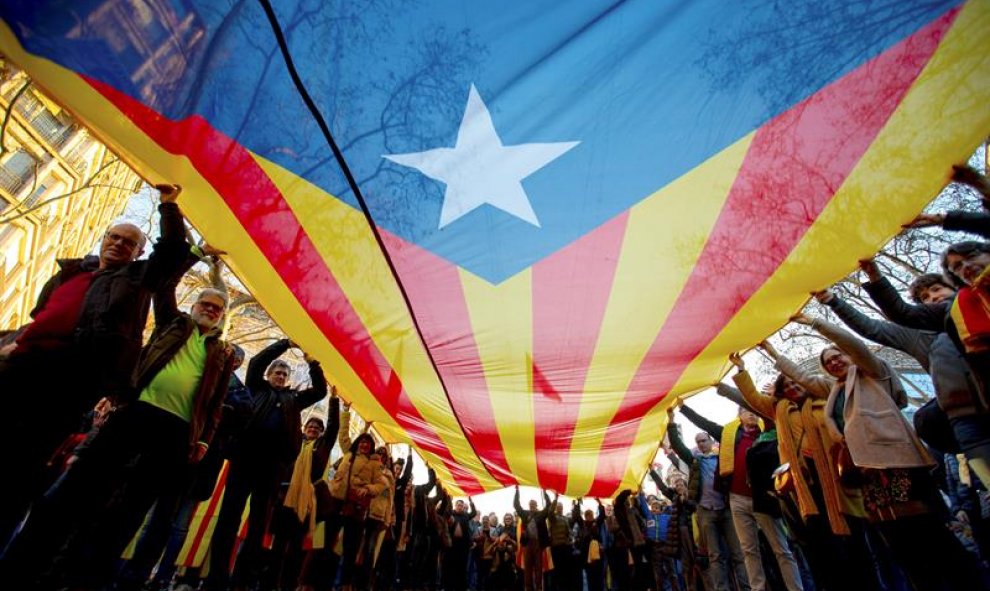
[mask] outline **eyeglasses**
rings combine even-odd
[[[980,251],[976,251],[962,256],[964,258],[957,259],[951,264],[949,265],[948,270],[955,275],[961,275],[961,270],[965,262],[975,258],[984,253]]]
[[[824,360],[823,365],[827,367],[833,366],[842,363],[842,355],[837,355],[828,358]]]
[[[120,243],[132,250],[138,246],[138,241],[115,232],[108,231],[105,235],[105,239],[113,243]]]
[[[205,310],[214,312],[218,314],[222,313],[225,308],[223,305],[216,304],[202,300],[195,303]]]
[[[279,376],[287,377],[289,375],[287,371],[281,370],[277,370],[272,372],[272,375]]]

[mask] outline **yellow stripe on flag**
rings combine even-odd
[[[333,197],[318,187],[273,163],[254,154],[255,159],[283,195],[320,255],[325,261],[378,348],[399,376],[411,400],[430,427],[434,429],[457,463],[476,475],[487,490],[502,488],[488,473],[466,439],[446,398],[442,394],[442,386],[420,341],[401,295],[364,216],[361,212]],[[362,405],[365,418],[378,424],[393,423],[381,405]],[[456,487],[451,479],[444,482]],[[409,437],[403,437],[402,442],[410,442]]]
[[[578,495],[590,488],[605,432],[642,360],[653,343],[690,274],[722,207],[752,139],[750,134],[631,209],[622,249],[594,357],[589,368],[570,455],[568,489],[571,494]]]
[[[470,319],[487,383],[494,416],[510,470],[521,483],[539,486],[536,463],[531,361],[532,343],[532,272],[528,269],[495,286],[461,269],[460,275]]]
[[[900,224],[910,221],[947,183],[953,163],[964,162],[990,129],[990,108],[986,101],[990,71],[990,1],[971,1],[963,8],[937,50],[860,161],[779,269],[753,296],[688,368],[671,392],[692,392],[708,386],[726,373],[728,353],[754,346],[754,335],[769,335],[787,322],[790,314],[804,306],[810,290],[826,288],[855,268],[856,260],[874,255],[880,247],[901,230]],[[644,418],[632,451],[627,475],[634,476],[655,451],[656,432],[649,430],[665,407],[662,403]]]

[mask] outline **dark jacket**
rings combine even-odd
[[[655,470],[651,469],[649,474],[661,493],[671,501],[671,517],[666,537],[661,546],[661,552],[666,556],[680,558],[682,541],[681,536],[682,530],[690,535],[692,521],[690,515],[692,508],[692,502],[679,496],[674,489],[666,485]]]
[[[469,511],[459,513],[453,510],[449,515],[449,534],[453,543],[469,545],[472,539],[471,530],[471,522],[477,514],[476,506],[469,500],[470,507]],[[455,537],[455,531],[458,526],[461,528],[461,538]]]
[[[945,230],[952,231],[960,231],[978,235],[984,238],[990,238],[990,214],[980,211],[955,210],[946,213],[944,221],[942,225]]]
[[[988,408],[986,397],[986,381],[990,375],[990,363],[984,363],[978,355],[964,355],[964,349],[954,324],[948,317],[952,302],[948,301],[937,304],[910,304],[904,301],[886,277],[877,281],[865,283],[864,288],[885,315],[893,322],[903,327],[933,334],[926,364],[919,357],[911,353],[928,371],[932,377],[939,405],[950,417],[966,416],[983,412]]]
[[[754,442],[753,446],[747,451],[746,460],[747,475],[752,491],[753,511],[770,515],[775,518],[782,517],[780,502],[775,495],[773,473],[781,464],[778,444],[775,432],[767,432],[773,435],[773,439],[766,438],[762,441]]]
[[[395,483],[394,492],[395,532],[401,532],[403,524],[407,518],[406,511],[406,502],[408,486],[411,484],[413,468],[413,455],[410,453],[406,459],[403,471],[398,479]]]
[[[312,384],[309,388],[301,390],[291,388],[275,389],[265,378],[266,371],[273,361],[290,349],[290,341],[283,339],[272,344],[260,352],[250,361],[245,382],[253,397],[254,410],[252,419],[245,435],[247,442],[269,446],[285,464],[291,464],[297,457],[302,445],[301,419],[299,414],[305,409],[327,396],[327,383],[319,363],[315,361],[309,362],[309,373]],[[274,412],[277,407],[281,407],[283,426],[279,441],[256,442],[252,440],[252,426],[259,424],[269,412]]]
[[[572,509],[571,519],[576,525],[575,547],[578,549],[581,557],[581,564],[588,564],[588,554],[592,539],[602,544],[601,533],[602,526],[605,522],[605,515],[604,506],[600,503],[598,504],[597,515],[595,520],[589,525],[582,517],[580,504],[575,503]]]
[[[570,533],[570,520],[566,514],[557,515],[556,510],[559,499],[555,498],[551,504],[547,519],[548,521],[548,533],[551,546],[566,546],[571,544]]]
[[[646,541],[644,534],[645,523],[640,512],[629,504],[629,499],[632,494],[631,490],[625,489],[616,497],[613,506],[613,512],[620,531],[623,537],[630,542],[633,547],[639,547],[644,545]],[[615,540],[619,540],[618,534]]]
[[[520,502],[519,489],[517,488],[514,495],[514,507],[518,516],[521,521],[521,527],[524,539],[524,545],[527,541],[526,538],[527,527],[531,519],[535,521],[538,534],[539,545],[544,548],[550,546],[550,540],[549,531],[547,527],[547,519],[550,509],[551,502],[546,492],[543,493],[545,504],[544,509],[535,511],[524,510]]]
[[[667,431],[671,446],[677,456],[690,465],[688,482],[689,500],[693,503],[692,510],[702,499],[701,467],[699,458],[683,443],[679,430],[675,425],[671,424]],[[718,472],[717,455],[715,455],[716,462],[713,487],[716,492],[724,495],[728,488],[727,484]]]
[[[340,427],[340,399],[336,396],[331,396],[329,404],[326,427],[323,433],[314,441],[311,474],[312,483],[321,480],[326,473],[332,449],[337,439],[338,431]]]
[[[428,534],[429,528],[429,519],[428,504],[430,503],[428,495],[436,485],[436,475],[434,469],[428,468],[428,480],[425,484],[414,485],[414,498],[413,509],[411,517],[411,535],[418,536],[424,536]]]
[[[32,318],[44,308],[54,290],[70,279],[83,272],[96,272],[86,293],[76,326],[73,343],[77,351],[94,374],[86,382],[94,385],[93,403],[101,396],[116,398],[126,392],[141,350],[142,338],[153,294],[163,289],[185,266],[190,247],[185,238],[185,230],[180,210],[175,203],[159,204],[161,236],[148,259],[135,261],[118,268],[99,271],[99,260],[96,256],[58,260],[60,270],[46,282],[31,313]]]

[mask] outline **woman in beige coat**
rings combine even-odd
[[[852,465],[844,464],[843,469],[857,471],[863,487],[864,503],[868,517],[875,526],[897,562],[917,591],[975,589],[980,577],[975,562],[946,526],[947,509],[940,497],[930,472],[933,463],[922,443],[900,411],[907,399],[899,377],[890,365],[875,355],[864,343],[847,331],[820,319],[797,315],[791,320],[809,326],[833,342],[821,352],[819,359],[824,370],[835,379],[825,409],[825,424],[832,438],[845,448]]]
[[[870,591],[879,588],[867,543],[865,513],[859,488],[841,486],[835,468],[834,447],[835,443],[825,425],[824,409],[833,381],[818,373],[805,371],[797,364],[781,355],[767,342],[760,345],[775,362],[775,367],[781,372],[774,383],[771,394],[758,392],[738,353],[731,355],[730,360],[739,370],[733,379],[747,404],[754,410],[775,423],[780,463],[789,465],[789,475],[793,483],[792,497],[805,526],[800,528],[815,577],[828,588]],[[844,564],[845,568],[835,568],[835,564]]]

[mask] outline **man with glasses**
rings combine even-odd
[[[233,350],[222,338],[222,322],[227,306],[227,294],[215,289],[202,289],[187,315],[178,310],[174,289],[182,275],[176,274],[155,297],[155,329],[141,353],[129,390],[118,398],[118,405],[62,478],[37,502],[2,557],[3,580],[20,582],[26,589],[43,572],[44,585],[95,588],[107,584],[121,554],[155,502],[168,503],[173,514],[195,466],[206,454],[218,426],[233,367]]]
[[[180,210],[175,202],[181,189],[174,185],[160,185],[161,236],[147,260],[136,260],[144,251],[146,240],[140,229],[130,223],[111,226],[100,244],[99,255],[58,261],[60,269],[44,286],[31,314],[33,321],[19,330],[14,341],[0,350],[0,391],[4,391],[8,411],[19,417],[33,416],[44,407],[47,427],[40,431],[29,421],[14,421],[0,432],[0,471],[18,485],[10,488],[0,509],[0,544],[5,541],[24,513],[28,503],[37,493],[45,462],[63,439],[76,427],[81,416],[104,396],[115,401],[127,388],[140,351],[152,295],[182,270],[190,251]]]
[[[296,389],[289,386],[290,368],[288,362],[279,358],[291,348],[299,348],[294,342],[284,339],[272,344],[257,354],[248,365],[246,384],[252,396],[253,412],[245,430],[231,448],[230,463],[223,500],[211,544],[210,573],[204,588],[208,590],[226,590],[228,586],[230,558],[241,517],[249,495],[251,500],[247,536],[240,548],[234,570],[234,585],[248,585],[256,580],[261,569],[262,540],[271,505],[276,498],[279,484],[288,478],[302,445],[301,411],[327,396],[328,387],[319,362],[307,355],[303,355],[309,366],[310,388]]]

